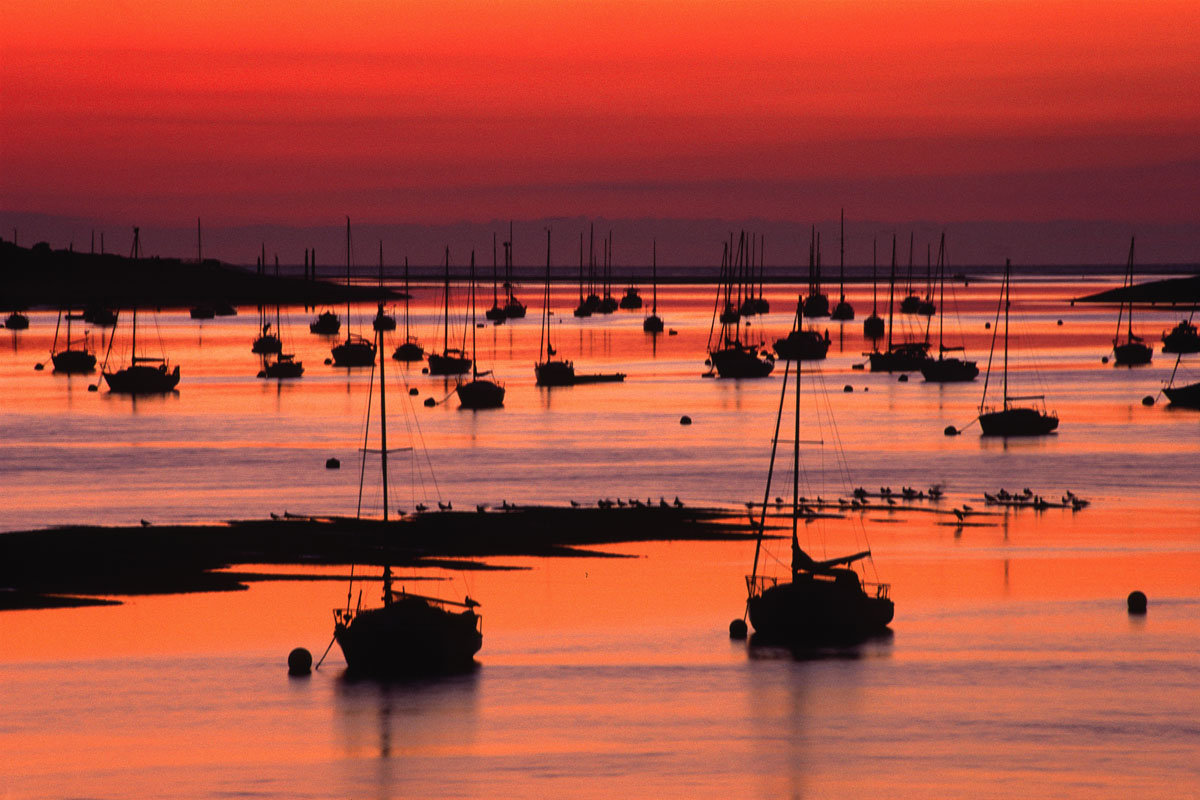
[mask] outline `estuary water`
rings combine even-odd
[[[255,583],[243,593],[121,598],[122,606],[0,613],[0,797],[530,797],[561,796],[812,797],[1165,797],[1200,796],[1200,494],[1196,493],[1200,413],[1140,404],[1169,378],[1176,359],[1156,352],[1152,366],[1130,370],[1101,363],[1116,329],[1116,309],[1068,304],[1096,286],[1060,279],[1014,284],[1009,378],[1012,394],[1044,394],[1063,422],[1057,435],[1028,441],[982,439],[975,424],[984,382],[941,386],[853,369],[864,361],[861,321],[871,311],[871,287],[852,287],[855,322],[816,322],[832,339],[828,360],[803,371],[805,494],[848,498],[852,487],[944,486],[945,501],[848,515],[802,534],[813,553],[844,554],[869,543],[873,576],[890,583],[897,610],[892,637],[852,649],[797,655],[729,640],[725,626],[742,613],[753,546],[745,543],[653,543],[597,548],[627,558],[497,559],[509,572],[408,572],[401,580],[481,600],[485,640],[473,675],[391,686],[347,681],[337,647],[312,677],[287,678],[286,652],[301,645],[319,657],[332,635],[332,609],[347,603],[345,569],[310,569],[312,579]],[[369,372],[324,366],[331,340],[307,333],[308,311],[284,310],[284,344],[307,368],[298,382],[262,381],[249,347],[259,321],[252,307],[235,317],[197,323],[178,311],[139,315],[139,346],[182,365],[178,393],[135,400],[86,389],[96,376],[61,376],[32,368],[48,357],[56,314],[34,310],[29,331],[0,331],[0,531],[73,523],[195,522],[294,513],[355,514]],[[592,503],[603,497],[739,507],[761,499],[782,371],[761,382],[701,378],[714,298],[711,286],[659,287],[659,313],[676,335],[642,333],[643,310],[577,321],[575,287],[554,287],[552,344],[582,372],[627,372],[626,382],[547,390],[534,387],[541,305],[538,287],[521,287],[529,318],[475,330],[475,355],[507,385],[504,410],[461,411],[448,381],[389,363],[389,423],[395,437],[414,441],[394,504]],[[996,281],[948,289],[944,337],[986,367],[999,291]],[[982,493],[1004,488],[1058,498],[1068,490],[1092,502],[1082,511],[985,508]],[[773,341],[789,328],[797,287],[767,287],[772,314],[752,320],[751,334]],[[441,341],[438,287],[416,287],[410,324],[427,349]],[[1134,327],[1151,343],[1186,314],[1139,308]],[[1128,616],[1124,596],[1138,588],[1151,598],[1146,617]],[[924,336],[924,319],[897,316],[894,337]],[[1200,356],[1183,359],[1178,379],[1200,380]],[[458,290],[451,333],[462,343],[464,329]],[[358,308],[353,329],[368,333],[371,308]],[[961,526],[947,510],[966,504],[976,511]],[[111,358],[119,362],[129,338],[120,326]],[[381,506],[377,490],[363,499],[368,514]],[[768,547],[769,569],[783,557]]]

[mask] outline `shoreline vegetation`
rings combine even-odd
[[[484,561],[495,557],[622,557],[590,548],[600,545],[656,541],[753,540],[753,526],[730,510],[649,506],[628,508],[513,507],[497,512],[440,511],[409,516],[393,522],[347,518],[297,516],[194,525],[70,526],[0,534],[0,611],[120,604],[120,596],[156,595],[245,590],[253,581],[345,579],[339,576],[288,573],[230,571],[239,566],[382,566],[471,570],[507,569]]]
[[[110,253],[101,254],[52,249],[43,241],[28,249],[0,239],[0,308],[103,306],[109,308],[187,308],[201,302],[222,302],[244,306],[280,303],[313,306],[346,302],[403,299],[405,294],[377,286],[374,276],[368,285],[351,286],[335,283],[337,266],[323,267],[328,279],[311,280],[255,274],[251,270],[210,259],[186,261],[176,258],[151,257],[136,259]]]

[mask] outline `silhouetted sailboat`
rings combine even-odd
[[[1179,354],[1200,352],[1200,333],[1190,319],[1179,322],[1170,332],[1164,332],[1161,338],[1163,342],[1162,352]]]
[[[738,314],[733,322],[728,322],[726,314],[721,314],[718,338],[714,341],[710,330],[707,365],[721,378],[765,378],[774,370],[775,356],[765,349],[760,351],[758,346],[745,343],[741,340],[741,320]],[[723,275],[723,285],[718,286],[718,307],[723,293],[727,310],[732,306],[736,314],[737,307],[730,300],[732,290],[731,285],[736,273],[735,260],[739,266],[748,256],[744,231],[740,236],[737,257],[733,258],[728,244],[724,245],[723,265],[728,266]]]
[[[263,355],[263,363],[260,377],[279,379],[291,379],[301,377],[304,371],[302,362],[295,360],[295,353],[284,353],[282,349],[282,338],[280,338],[280,346],[275,355],[275,359],[271,360],[267,355]],[[281,317],[281,308],[278,300],[275,304],[275,329],[279,336],[282,337]],[[277,255],[275,261],[275,278],[279,278],[279,264]]]
[[[1004,311],[1003,400],[1002,407],[985,411],[991,365],[995,347],[996,331],[993,331],[992,351],[989,355],[988,370],[981,399],[979,419],[983,435],[996,436],[1028,436],[1049,434],[1057,428],[1059,423],[1057,416],[1046,412],[1044,395],[1008,396],[1008,349],[1011,263],[1007,258],[1000,302]],[[1012,405],[1022,401],[1040,401],[1040,407]],[[997,308],[997,329],[999,312]]]
[[[331,350],[335,367],[365,367],[374,365],[376,351],[376,347],[374,342],[351,332],[352,320],[350,310],[350,273],[352,256],[350,219],[347,215],[346,243],[347,249],[347,271],[346,275],[347,297],[347,317],[348,335],[345,341]]]
[[[943,312],[939,317],[939,338],[938,359],[929,360],[922,364],[921,371],[926,382],[964,382],[974,380],[979,372],[976,362],[954,357],[946,358],[946,352],[963,351],[964,347],[947,347],[944,343],[944,324],[945,314],[944,291],[945,265],[945,236],[943,232],[940,243],[937,272],[940,286],[940,304]]]
[[[505,394],[504,386],[496,381],[487,379],[487,375],[493,375],[492,371],[479,372],[478,367],[478,357],[476,341],[475,272],[474,250],[472,252],[470,265],[470,290],[472,349],[472,380],[468,382],[459,382],[456,387],[461,407],[471,409],[502,408]]]
[[[393,359],[403,362],[419,361],[424,359],[424,353],[423,348],[416,339],[412,337],[410,329],[410,292],[408,259],[406,255],[405,261],[404,316],[404,325],[405,341],[396,347],[392,355]]]
[[[6,317],[4,327],[11,330],[24,330],[29,328],[29,321],[28,316],[18,311],[13,311]]]
[[[165,356],[156,358],[137,356],[137,307],[133,306],[132,315],[130,361],[127,367],[111,373],[107,371],[107,357],[100,371],[111,392],[130,394],[150,394],[171,392],[180,381],[180,369],[177,364],[172,371]],[[141,259],[139,229],[135,226],[131,259],[136,260]],[[113,343],[110,337],[109,353]]]
[[[54,371],[68,374],[93,372],[95,368],[96,356],[90,351],[86,333],[81,341],[72,337],[72,320],[83,320],[82,314],[73,313],[69,307],[64,312],[61,308],[51,349],[51,357],[54,367]],[[67,321],[65,337],[65,345],[62,350],[58,350],[59,327],[64,316]]]
[[[810,274],[809,295],[803,302],[803,316],[811,318],[830,316],[828,297],[821,290],[821,281],[820,272],[821,262],[819,236],[815,231],[815,226],[813,226],[810,242]]]
[[[643,328],[644,332],[656,334],[661,333],[664,329],[664,325],[663,321],[657,314],[657,278],[656,255],[656,239],[652,244],[652,314],[643,320]]]
[[[616,311],[620,303],[611,295],[612,244],[612,231],[610,230],[607,237],[603,242],[603,253],[601,279],[603,295],[596,310],[599,314],[610,314]]]
[[[281,341],[276,333],[271,332],[271,323],[267,316],[267,308],[260,295],[260,301],[257,307],[258,314],[259,334],[252,344],[252,352],[261,355],[281,353]],[[258,260],[258,276],[260,280],[260,287],[265,284],[266,269],[265,252],[265,244],[262,244],[262,251]],[[276,277],[278,277],[278,259],[276,255]]]
[[[385,313],[384,306],[381,298],[377,308],[377,312],[372,324],[373,329],[377,331],[393,331],[396,327],[396,321],[393,316]],[[379,247],[379,278],[378,285],[382,299],[384,290],[383,269],[383,251],[382,240],[380,240]]]
[[[885,321],[877,314],[877,276],[876,241],[873,237],[872,287],[872,314],[864,320],[863,327],[864,337],[872,341],[882,338],[885,332]]]
[[[428,357],[430,375],[462,375],[471,369],[472,362],[465,354],[461,348],[449,348],[449,316],[450,294],[449,261],[449,250],[447,245],[445,253],[444,307],[443,324],[444,335],[443,340],[443,350],[441,354],[430,353]]]
[[[506,318],[506,314],[505,307],[498,304],[498,261],[497,238],[495,233],[493,233],[493,305],[485,313],[485,318],[496,323],[503,322]],[[506,243],[506,274],[507,272],[507,258],[508,252]]]
[[[506,319],[524,319],[527,313],[526,306],[519,301],[514,293],[515,286],[514,267],[515,253],[512,221],[510,221],[508,241],[504,243],[505,253],[505,275],[506,303],[504,310]]]
[[[583,235],[581,231],[580,236],[579,261],[579,301],[577,306],[573,311],[573,315],[577,318],[586,318],[591,316],[593,312],[593,308],[589,298],[585,298],[584,293],[585,288],[584,267],[583,242]],[[598,296],[596,300],[598,303]]]
[[[1171,406],[1192,409],[1200,409],[1200,382],[1188,384],[1174,385],[1180,363],[1182,359],[1182,354],[1178,354],[1172,373],[1167,383],[1162,390]]]
[[[768,472],[767,484],[761,509],[752,572],[747,578],[747,611],[757,642],[800,645],[856,642],[885,632],[894,615],[889,584],[869,584],[849,565],[871,557],[870,549],[845,556],[817,561],[801,548],[798,535],[801,512],[799,494],[799,476],[803,468],[800,459],[800,382],[802,367],[797,363],[794,412],[791,525],[791,558],[790,581],[782,582],[759,573],[767,510],[787,393],[790,365],[785,367]],[[798,313],[792,329],[799,330],[801,313]]]
[[[383,678],[456,672],[471,668],[482,645],[481,619],[475,610],[479,604],[469,597],[460,602],[394,591],[390,564],[384,563],[382,606],[372,608],[351,607],[349,591],[346,608],[335,610],[334,637],[342,651],[350,673]],[[389,525],[387,419],[382,332],[376,332],[379,353],[380,447],[384,529]]]
[[[336,335],[340,330],[340,320],[336,313],[330,308],[320,313],[317,318],[310,322],[310,333],[324,335]],[[312,249],[310,259],[311,281],[316,282],[315,249]]]
[[[891,270],[889,285],[889,312],[887,332],[887,349],[884,353],[876,350],[868,354],[871,371],[902,372],[918,371],[930,358],[928,354],[929,342],[912,340],[899,343],[893,343],[895,270],[896,266],[896,239],[893,235]]]
[[[854,319],[855,313],[852,305],[846,301],[844,289],[844,208],[840,217],[840,243],[839,274],[840,300],[831,313],[832,320],[845,321]]]
[[[907,294],[900,303],[899,309],[901,314],[916,314],[921,306],[922,299],[914,293],[912,281],[913,265],[914,233],[910,232],[910,251],[908,269],[908,276],[906,286],[907,290]]]
[[[1114,366],[1133,366],[1147,364],[1151,361],[1153,350],[1132,332],[1133,301],[1131,293],[1133,285],[1134,242],[1136,238],[1131,236],[1131,240],[1124,286],[1129,299],[1128,306],[1128,326],[1125,342],[1120,340],[1122,316],[1126,304],[1123,297],[1118,316],[1117,331],[1113,341]]]

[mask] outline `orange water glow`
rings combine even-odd
[[[867,218],[1014,219],[1106,218],[1177,220],[1195,172],[1200,110],[1193,83],[1200,69],[1200,12],[1192,2],[865,2],[675,2],[357,3],[348,8],[316,3],[40,3],[16,0],[0,71],[0,207],[159,220],[322,222],[346,212],[361,219],[423,221],[572,214],[691,216],[757,215],[808,218],[849,203]]]

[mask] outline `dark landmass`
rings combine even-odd
[[[263,275],[207,258],[201,262],[159,257],[134,259],[112,254],[81,253],[68,250],[52,250],[44,241],[26,249],[0,239],[0,309],[24,309],[37,306],[102,306],[110,308],[187,308],[200,303],[317,305],[401,298],[405,295],[375,286],[347,286],[329,282]]]
[[[1174,278],[1137,284],[1130,287],[1120,287],[1075,299],[1071,302],[1114,304],[1129,302],[1152,305],[1161,304],[1191,306],[1200,303],[1200,274],[1184,278]]]
[[[0,611],[112,602],[112,596],[244,590],[249,580],[294,579],[293,575],[223,571],[238,565],[353,565],[466,569],[498,569],[479,559],[500,556],[614,556],[585,548],[595,545],[668,540],[729,540],[753,537],[748,525],[723,511],[670,507],[591,509],[531,507],[496,513],[446,512],[419,515],[388,523],[334,518],[295,518],[202,525],[130,527],[76,526],[0,534]]]

